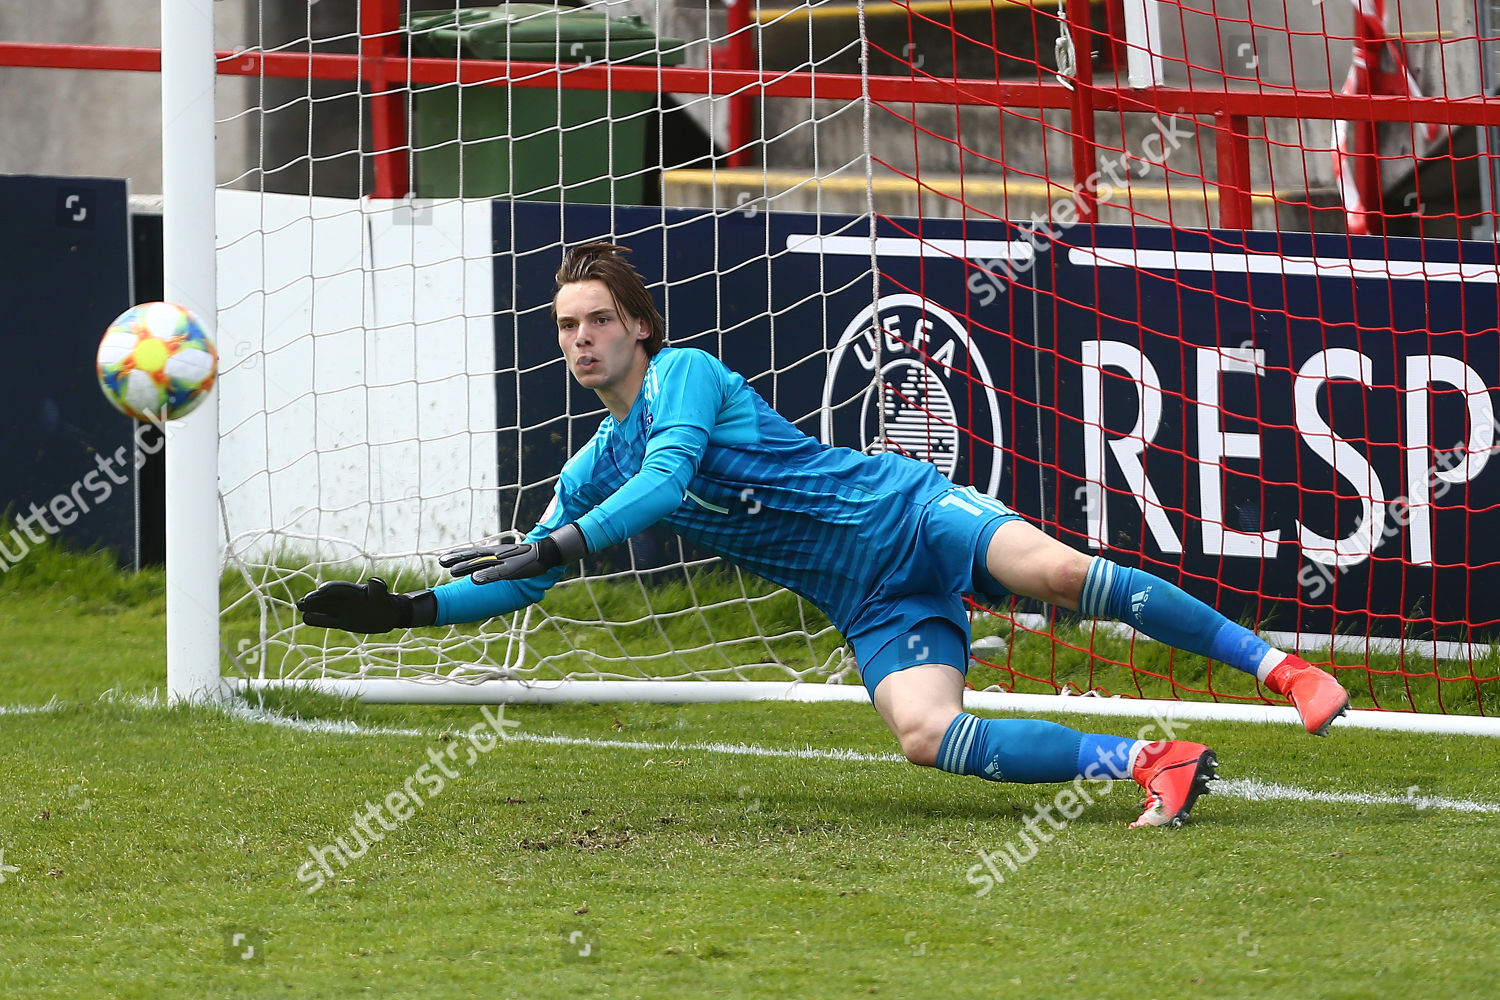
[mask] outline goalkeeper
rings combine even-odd
[[[485,620],[534,604],[580,557],[622,542],[659,521],[698,546],[802,595],[823,610],[851,645],[874,705],[912,763],[1001,782],[1064,782],[1078,778],[1135,778],[1146,790],[1146,811],[1131,826],[1178,825],[1216,774],[1212,750],[1186,741],[1154,742],[1081,732],[1040,720],[975,717],[961,707],[970,636],[963,594],[997,601],[1014,594],[1121,621],[1155,639],[1253,674],[1273,691],[1291,697],[1307,730],[1321,735],[1348,706],[1348,695],[1331,675],[1287,654],[1161,578],[1080,552],[1050,537],[992,497],[952,483],[929,464],[889,453],[872,455],[821,444],[776,413],[742,377],[702,350],[665,348],[665,322],[622,247],[592,242],[565,253],[552,310],[563,355],[577,382],[596,392],[609,412],[596,433],[563,467],[552,506],[521,544],[447,552],[440,561],[459,579],[429,590],[390,595],[383,580],[327,582],[297,603],[307,624],[364,633]]]

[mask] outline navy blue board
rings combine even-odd
[[[593,433],[604,413],[591,393],[576,386],[562,363],[549,310],[560,247],[606,237],[624,243],[667,317],[671,344],[708,350],[745,377],[776,409],[812,437],[860,450],[893,449],[932,461],[955,481],[984,490],[1034,515],[1038,507],[1035,407],[1023,404],[1036,382],[1027,273],[983,293],[984,306],[967,284],[978,265],[956,254],[982,257],[1015,236],[1006,224],[881,221],[882,279],[878,299],[870,274],[868,222],[851,218],[777,213],[570,206],[495,203],[497,368],[521,371],[496,380],[503,430],[500,442],[500,483],[525,483],[516,528],[529,529],[547,504],[557,469]],[[676,558],[670,535],[650,533],[635,543],[637,566]],[[877,365],[889,386],[883,397],[868,390]],[[917,238],[946,248],[920,255]],[[1017,453],[1013,443],[1018,432],[1034,443]],[[502,497],[502,511],[510,511],[515,492]]]
[[[126,183],[121,180],[0,175],[0,302],[5,303],[7,363],[0,371],[0,390],[8,408],[8,432],[0,440],[0,502],[9,512],[0,526],[0,559],[8,564],[54,531],[71,546],[108,546],[129,566],[136,560],[136,506],[133,422],[108,405],[98,387],[95,372],[96,347],[110,321],[132,304]]]
[[[1490,556],[1500,532],[1500,464],[1478,455],[1445,476],[1473,481],[1437,485],[1425,503],[1405,506],[1428,467],[1464,458],[1451,448],[1490,422],[1490,392],[1465,393],[1443,382],[1464,365],[1491,391],[1500,377],[1493,245],[1260,233],[1250,236],[1075,226],[1027,257],[1018,228],[995,222],[878,219],[879,288],[869,277],[869,221],[852,217],[497,203],[495,219],[498,366],[523,373],[497,380],[504,427],[500,452],[501,483],[526,483],[516,527],[529,529],[547,503],[558,467],[592,433],[604,411],[566,375],[548,312],[560,247],[606,237],[625,243],[668,316],[671,343],[706,348],[742,374],[782,413],[813,437],[857,449],[895,448],[933,462],[958,483],[977,487],[1058,530],[1069,543],[1153,570],[1239,619],[1282,630],[1482,640],[1500,631],[1500,561]],[[673,554],[665,535],[645,540],[647,564]],[[1151,371],[1154,388],[1144,409],[1134,370]],[[1345,263],[1352,253],[1373,273],[1352,278]],[[877,366],[887,389],[882,396],[868,390]]]
[[[1048,312],[1038,325],[1057,339],[1056,413],[1047,433],[1061,470],[1055,493],[1065,538],[1081,547],[1098,538],[1114,558],[1164,574],[1233,617],[1282,630],[1403,635],[1444,639],[1483,640],[1500,625],[1500,568],[1493,539],[1500,536],[1500,465],[1478,470],[1472,481],[1434,488],[1425,505],[1411,480],[1463,456],[1451,450],[1484,423],[1500,372],[1496,327],[1495,248],[1489,244],[1264,233],[1237,235],[1104,228],[1075,230],[1049,254],[1054,295],[1039,296]],[[1127,370],[1143,358],[1155,372],[1160,410],[1154,426],[1143,426],[1144,450],[1127,439],[1143,415],[1141,395]],[[1461,362],[1479,378],[1470,395],[1438,380],[1423,397],[1414,390],[1429,371],[1450,373]],[[1082,488],[1102,438],[1103,497]],[[1141,508],[1142,483],[1147,482],[1164,512],[1153,520]]]

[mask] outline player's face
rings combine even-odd
[[[608,286],[598,279],[566,284],[558,292],[555,299],[559,344],[570,370],[580,384],[597,392],[612,412],[622,403],[627,414],[643,378],[648,359],[642,342],[649,336],[649,327],[645,322],[626,315],[617,306]]]

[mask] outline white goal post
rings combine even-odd
[[[217,310],[214,220],[215,212],[215,44],[212,0],[163,0],[161,7],[162,41],[163,265],[165,298],[191,310],[212,333]],[[168,426],[169,442],[166,453],[166,516],[172,526],[166,537],[167,601],[167,689],[169,701],[218,700],[226,690],[220,675],[218,481],[211,471],[218,469],[218,393],[211,393],[192,415]]]

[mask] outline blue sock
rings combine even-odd
[[[1030,719],[991,719],[961,713],[951,723],[940,746],[936,767],[951,773],[977,776],[994,781],[1025,783],[1070,781],[1077,777],[1100,778],[1129,777],[1129,758],[1137,740],[1083,733],[1058,724]]]
[[[1144,745],[1147,741],[1131,738],[1094,734],[1084,734],[1080,746],[1077,763],[1078,775],[1090,779],[1123,779],[1132,777],[1131,766],[1133,752],[1138,745]]]
[[[1083,586],[1079,611],[1087,616],[1116,618],[1150,637],[1182,650],[1213,658],[1252,675],[1261,675],[1284,656],[1255,634],[1169,582],[1141,570],[1120,566],[1100,556],[1091,561]]]

